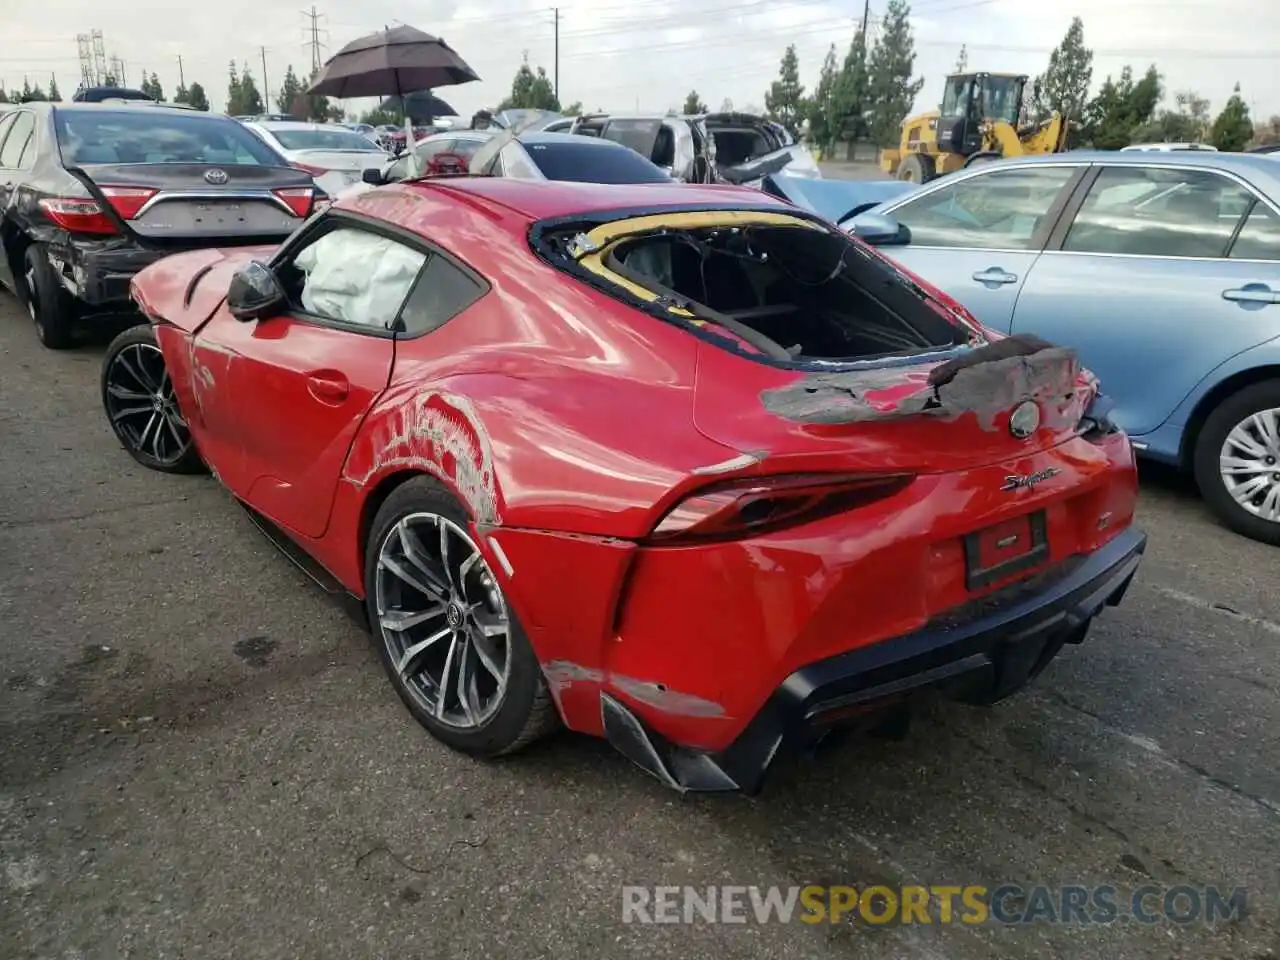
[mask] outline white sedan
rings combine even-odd
[[[362,171],[369,168],[381,168],[393,158],[367,137],[339,126],[304,122],[256,121],[243,124],[286,158],[293,166],[311,173],[319,187],[330,196],[361,180]]]

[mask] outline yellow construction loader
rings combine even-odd
[[[1066,146],[1067,122],[1056,112],[1045,121],[1019,125],[1027,76],[989,73],[972,73],[947,76],[946,91],[940,108],[905,119],[898,148],[882,151],[880,165],[884,172],[903,181],[923,183],[947,173],[1003,157],[1062,152]]]

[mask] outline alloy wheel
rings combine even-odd
[[[105,403],[110,421],[118,436],[135,452],[166,466],[177,464],[190,450],[192,441],[189,428],[179,409],[175,392],[161,352],[156,345],[145,343],[132,343],[122,348],[111,360],[106,373]]]
[[[504,597],[476,544],[462,527],[439,514],[420,512],[404,516],[389,530],[380,547],[375,578],[375,608],[380,634],[403,687],[427,713],[441,723],[463,730],[481,727],[499,710],[507,690],[512,662],[509,619]]]
[[[1229,494],[1242,509],[1267,522],[1280,523],[1280,408],[1269,408],[1256,411],[1236,425],[1226,437],[1219,455],[1219,471],[1224,486]]]

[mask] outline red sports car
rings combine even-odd
[[[1140,562],[1146,537],[1132,525],[1138,484],[1129,441],[1107,418],[1105,399],[1071,352],[1028,337],[998,339],[942,294],[824,221],[754,191],[724,186],[612,186],[463,177],[391,185],[349,198],[313,218],[281,247],[177,253],[137,275],[132,295],[150,322],[121,334],[105,356],[101,392],[111,426],[134,459],[160,471],[211,469],[273,539],[332,589],[361,600],[391,682],[413,715],[445,744],[483,757],[512,752],[563,724],[607,739],[642,767],[679,789],[756,791],[779,748],[806,746],[836,728],[897,712],[925,688],[990,703],[1022,687],[1067,643],[1081,642],[1095,614],[1120,601]]]

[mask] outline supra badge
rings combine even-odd
[[[1014,491],[1022,489],[1030,489],[1042,482],[1059,474],[1060,470],[1055,467],[1050,467],[1028,475],[1007,475],[1003,484],[1000,489],[1004,491]]]
[[[1040,424],[1041,417],[1038,405],[1033,401],[1028,400],[1020,404],[1012,413],[1009,424],[1009,429],[1012,436],[1017,439],[1027,439],[1032,436]]]

